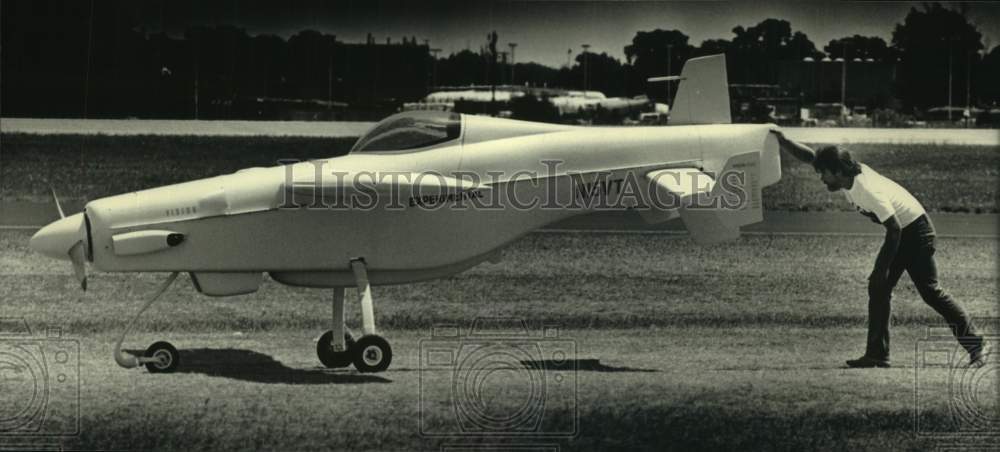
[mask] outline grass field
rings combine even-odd
[[[917,361],[928,326],[940,326],[940,319],[920,301],[904,276],[894,302],[893,370],[846,370],[841,362],[862,353],[866,313],[864,284],[879,237],[751,236],[726,246],[699,248],[679,236],[552,233],[528,235],[505,251],[503,263],[482,265],[454,277],[418,284],[375,288],[377,323],[397,351],[391,370],[378,376],[319,369],[312,342],[327,325],[329,291],[288,288],[268,280],[257,294],[227,298],[200,297],[183,276],[154,306],[126,343],[139,349],[156,340],[170,340],[182,350],[182,370],[170,376],[118,369],[109,357],[115,334],[164,275],[94,274],[87,294],[76,291],[68,264],[47,259],[27,251],[28,231],[2,231],[0,239],[0,317],[24,318],[37,332],[61,327],[64,337],[80,341],[80,434],[62,440],[63,447],[113,449],[304,449],[393,450],[432,449],[455,444],[510,444],[522,440],[475,435],[462,437],[425,435],[459,432],[470,417],[457,414],[451,382],[468,383],[469,375],[421,362],[434,325],[457,324],[466,329],[475,318],[500,316],[525,319],[536,338],[542,324],[560,324],[559,338],[537,339],[544,361],[558,340],[572,365],[534,373],[522,367],[487,375],[472,399],[494,415],[514,413],[525,406],[539,408],[541,432],[570,432],[568,436],[527,438],[530,444],[576,449],[897,449],[953,448],[964,440],[948,434],[982,427],[955,421],[954,408],[996,409],[996,362],[985,374]],[[940,238],[938,260],[943,284],[978,319],[998,317],[997,240]],[[952,392],[956,376],[976,382],[973,393]],[[546,381],[544,400],[530,397],[541,380]],[[350,306],[349,324],[358,325],[357,305]],[[931,342],[952,351],[953,340]]]
[[[373,376],[318,368],[310,349],[315,336],[303,331],[255,333],[238,336],[223,334],[176,335],[173,342],[182,350],[183,367],[177,374],[159,375],[115,367],[108,354],[111,334],[87,335],[80,339],[80,433],[60,441],[64,448],[138,450],[435,450],[447,445],[493,445],[519,442],[578,450],[910,450],[962,445],[946,434],[968,430],[950,416],[954,406],[989,404],[996,391],[961,400],[949,394],[949,379],[974,371],[959,368],[914,366],[915,346],[922,332],[916,327],[896,328],[896,368],[875,370],[842,369],[842,358],[857,356],[863,328],[730,328],[678,327],[622,330],[561,330],[561,342],[576,345],[567,368],[532,374],[527,369],[512,370],[484,381],[478,394],[493,415],[509,415],[528,403],[547,402],[532,415],[541,417],[539,431],[558,437],[501,438],[475,434],[485,424],[458,425],[466,419],[453,410],[459,402],[448,386],[469,383],[450,369],[431,369],[421,364],[420,345],[428,346],[429,332],[390,332],[397,355],[391,371]],[[533,376],[545,380],[545,399],[530,397]],[[166,336],[139,334],[129,341],[143,345]]]
[[[0,230],[0,319],[24,319],[38,335],[61,329],[63,338],[79,344],[79,367],[52,388],[42,431],[79,422],[79,432],[56,440],[6,435],[9,421],[33,386],[10,378],[8,345],[19,339],[0,330],[0,448],[218,450],[407,450],[519,444],[519,450],[639,449],[892,450],[989,448],[1000,438],[996,415],[1000,376],[995,352],[984,371],[962,370],[960,354],[929,364],[924,350],[954,350],[952,339],[925,341],[928,326],[942,326],[940,317],[922,303],[905,275],[895,293],[892,370],[847,370],[842,361],[862,353],[867,319],[865,281],[881,239],[876,236],[752,235],[730,244],[701,248],[679,235],[580,233],[530,234],[507,248],[500,264],[486,263],[453,277],[417,284],[375,288],[377,325],[391,341],[396,355],[390,371],[376,376],[317,368],[313,340],[328,327],[330,291],[285,287],[267,279],[257,294],[216,299],[198,295],[184,274],[143,318],[125,344],[140,349],[157,340],[169,340],[181,349],[183,364],[176,375],[156,375],[117,368],[110,357],[116,335],[165,275],[91,274],[88,293],[79,292],[69,265],[28,251],[30,231]],[[0,134],[0,196],[5,201],[48,201],[50,180],[66,199],[88,199],[275,163],[280,158],[317,159],[346,152],[353,139],[47,136]],[[1000,153],[990,147],[850,145],[860,159],[911,189],[931,211],[996,212]],[[540,363],[485,369],[482,382],[449,366],[428,366],[420,350],[435,343],[434,326],[449,324],[466,328],[482,316],[526,319],[541,360],[554,359],[553,349],[566,351],[567,364]],[[942,283],[974,317],[992,326],[1000,315],[997,263],[1000,241],[984,238],[939,238],[937,257]],[[783,181],[765,191],[766,208],[773,210],[849,210],[845,200],[824,190],[810,167],[783,161]],[[505,437],[450,434],[478,430],[463,406],[501,417],[525,408],[541,418],[536,431],[556,436]],[[559,337],[539,337],[543,325],[559,325]],[[359,325],[357,303],[349,304],[348,324]],[[482,383],[474,392],[452,393],[473,381]]]
[[[272,166],[282,159],[304,160],[330,157],[346,153],[355,140],[350,138],[142,136],[70,135],[42,135],[0,133],[0,198],[9,201],[49,201],[49,186],[53,186],[68,199],[93,199],[120,193],[228,173],[251,166]],[[997,189],[1000,182],[1000,152],[991,146],[852,144],[846,146],[859,159],[908,188],[932,211],[997,212]],[[783,154],[783,179],[776,185],[765,189],[765,208],[772,210],[852,210],[842,196],[832,196],[818,180],[811,167],[791,161]]]

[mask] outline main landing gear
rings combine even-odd
[[[377,334],[375,327],[372,296],[365,263],[363,259],[355,259],[350,262],[358,291],[362,312],[362,336],[356,340],[346,328],[344,320],[345,288],[341,287],[334,288],[333,307],[333,329],[324,333],[317,343],[316,348],[320,362],[328,368],[343,368],[352,365],[360,372],[382,372],[388,368],[392,359],[392,350],[387,340]],[[139,318],[166,290],[177,278],[179,272],[173,272],[162,284],[128,324],[117,341],[114,350],[114,358],[117,364],[124,368],[135,368],[144,365],[150,373],[166,373],[175,371],[181,363],[179,351],[168,342],[160,341],[153,344],[140,356],[121,350],[125,338]]]
[[[351,266],[355,279],[362,311],[362,336],[356,340],[346,328],[344,318],[345,288],[341,287],[334,288],[332,311],[333,315],[333,329],[324,333],[317,342],[317,354],[321,363],[328,368],[343,368],[352,364],[359,372],[382,372],[388,368],[392,359],[392,351],[388,341],[376,333],[375,327],[372,296],[365,263],[363,259],[351,260]]]

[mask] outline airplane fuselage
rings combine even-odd
[[[109,272],[183,271],[197,273],[270,273],[273,278],[287,284],[311,286],[350,286],[352,282],[348,261],[363,256],[373,284],[392,284],[423,280],[456,273],[494,255],[497,250],[530,231],[563,219],[601,209],[620,209],[635,207],[629,201],[619,202],[623,193],[635,189],[628,180],[639,181],[650,170],[692,166],[716,172],[730,155],[758,150],[772,175],[763,177],[766,185],[777,181],[777,148],[765,125],[705,125],[701,126],[613,128],[581,128],[441,147],[408,153],[352,154],[325,160],[266,168],[254,168],[216,177],[93,200],[85,207],[90,226],[91,261],[97,269]],[[315,198],[304,204],[288,193],[289,182],[303,175],[329,177],[336,171],[352,174],[360,172],[422,172],[477,178],[482,188],[461,192],[360,198],[365,208],[317,205]],[[115,237],[142,230],[160,230],[183,235],[182,244],[136,255],[116,252]]]

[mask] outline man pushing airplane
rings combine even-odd
[[[772,130],[778,140],[780,147],[799,160],[812,165],[829,191],[842,191],[848,200],[859,212],[885,227],[886,234],[868,282],[868,302],[869,318],[866,349],[863,357],[846,361],[848,366],[858,368],[889,367],[889,328],[892,291],[904,271],[908,273],[922,299],[947,321],[954,335],[970,356],[970,367],[984,366],[983,337],[978,334],[968,314],[938,283],[935,259],[935,229],[924,208],[906,189],[867,166],[854,160],[848,151],[839,149],[835,146],[823,146],[816,151],[802,144],[789,139],[779,130]]]

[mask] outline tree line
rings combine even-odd
[[[436,86],[495,85],[525,85],[597,90],[611,96],[646,96],[669,104],[670,87],[646,82],[649,77],[679,73],[687,58],[725,52],[731,84],[775,87],[773,95],[798,98],[804,102],[839,102],[842,95],[850,104],[912,112],[945,104],[991,106],[1000,100],[1000,45],[987,50],[982,35],[961,11],[931,3],[912,10],[893,28],[891,42],[871,36],[848,36],[830,41],[821,49],[787,20],[771,18],[754,25],[733,27],[730,39],[709,39],[695,46],[683,31],[671,28],[637,32],[624,50],[625,61],[603,53],[567,49],[568,65],[556,68],[534,63],[511,63],[501,36],[490,31],[479,50],[469,49],[438,57],[436,48],[414,36],[378,39],[370,35],[364,43],[346,43],[331,34],[305,29],[286,39],[268,34],[252,36],[236,26],[190,27],[180,36],[149,32],[116,12],[114,2],[0,2],[2,25],[2,112],[6,116],[179,118],[265,118],[274,114],[270,109],[296,109],[342,119],[370,119],[394,110],[403,103],[420,99]]]

